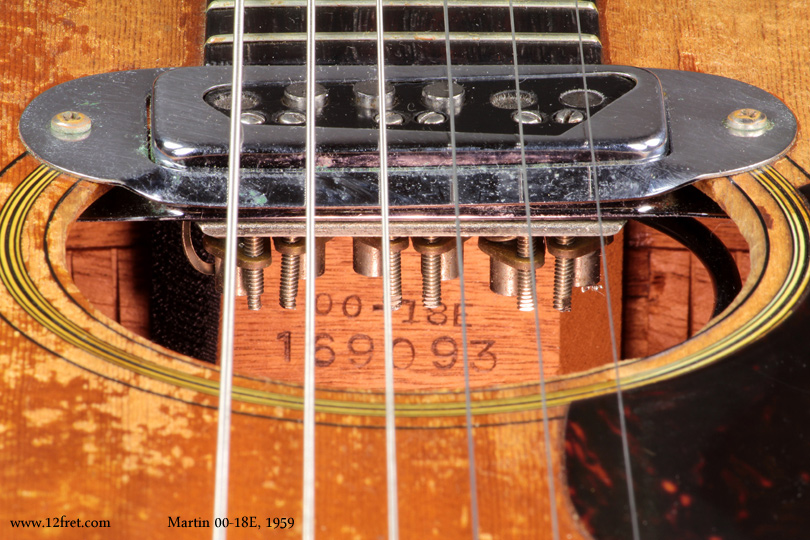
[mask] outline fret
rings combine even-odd
[[[577,62],[579,44],[576,20],[576,2],[563,0],[514,0],[519,62],[538,64],[569,64]],[[450,0],[448,4],[453,60],[457,64],[481,64],[511,62],[511,35],[508,0]],[[443,0],[390,0],[385,7],[387,60],[393,64],[444,64],[444,29]],[[246,61],[251,64],[300,64],[303,60],[304,12],[307,0],[252,0],[248,5],[246,16]],[[327,63],[370,64],[375,54],[375,4],[373,0],[320,0],[318,4],[319,62]],[[206,64],[227,64],[230,53],[233,0],[214,0],[208,5],[206,23]],[[579,6],[586,63],[600,63],[601,57],[597,11],[593,2],[581,2]]]
[[[513,0],[513,7],[541,7],[549,9],[562,9],[575,10],[577,3],[573,0]],[[306,0],[246,0],[246,9],[273,7],[306,7]],[[452,8],[459,7],[497,7],[508,8],[509,0],[448,0],[448,6]],[[443,7],[444,0],[388,0],[383,3],[385,7],[397,6],[410,7]],[[341,0],[317,0],[318,8],[333,6],[349,7],[366,6],[376,6],[376,0],[355,0],[348,2]],[[206,11],[233,9],[234,0],[215,0],[209,3]],[[595,3],[582,0],[579,4],[579,8],[582,13],[598,14]]]
[[[412,33],[396,32],[386,34],[386,58],[389,63],[397,65],[433,65],[442,63],[445,52],[443,33],[435,32]],[[245,63],[251,65],[296,65],[302,63],[306,35],[301,33],[285,33],[281,34],[249,34],[245,36]],[[454,33],[450,36],[454,64],[495,64],[511,62],[512,55],[511,34],[503,33]],[[376,50],[376,34],[363,32],[359,33],[318,33],[317,59],[320,64],[359,65],[367,64]],[[517,34],[518,54],[520,63],[545,64],[561,64],[574,63],[579,49],[579,39],[573,34]],[[210,65],[228,64],[232,35],[220,35],[209,38],[206,43],[206,63]],[[587,63],[599,63],[601,55],[601,44],[597,35],[582,36]]]
[[[511,32],[507,8],[500,5],[476,5],[475,4],[450,6],[450,31]],[[516,33],[563,33],[576,34],[576,21],[572,11],[556,9],[538,9],[530,5],[519,5],[514,7],[516,16]],[[414,6],[404,4],[385,8],[386,31],[444,31],[443,11],[441,6],[434,5]],[[318,8],[318,32],[351,31],[355,32],[374,31],[375,18],[373,5],[348,6],[335,4]],[[246,33],[304,32],[303,6],[285,5],[272,8],[252,10],[246,24]],[[208,17],[207,31],[209,36],[232,32],[231,13],[223,11],[211,11]],[[583,33],[596,33],[596,14],[588,12],[582,14],[584,24]]]
[[[517,33],[515,37],[518,44],[532,43],[543,44],[579,44],[579,37],[568,34],[524,34]],[[483,33],[463,32],[450,33],[450,43],[457,42],[472,41],[483,44],[494,42],[511,41],[511,34],[503,32]],[[340,41],[377,42],[377,35],[373,32],[323,32],[316,35],[316,40],[322,42]],[[294,43],[306,41],[306,33],[268,33],[256,34],[246,33],[243,40],[247,43],[270,42],[287,42]],[[387,32],[384,37],[386,42],[403,41],[442,41],[446,38],[444,32]],[[232,33],[209,37],[205,45],[232,44],[233,39]],[[587,47],[599,44],[598,36],[591,35],[583,35],[583,40]]]

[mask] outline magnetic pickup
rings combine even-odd
[[[512,66],[456,66],[449,85],[443,67],[392,67],[387,70],[384,121],[378,114],[378,86],[373,69],[360,66],[320,66],[315,95],[318,184],[318,205],[335,210],[378,205],[378,131],[383,124],[388,129],[389,190],[392,208],[440,207],[452,204],[450,181],[455,166],[461,205],[499,205],[505,209],[521,202],[520,177],[526,178],[532,203],[592,203],[596,187],[602,200],[636,199],[660,194],[701,178],[732,173],[762,165],[786,152],[796,135],[796,119],[776,97],[747,84],[711,75],[615,66],[588,66],[583,74],[576,66],[520,66],[520,91],[516,90]],[[220,208],[225,206],[225,186],[231,106],[230,71],[226,66],[116,72],[82,78],[52,88],[33,100],[19,122],[22,139],[36,157],[56,168],[81,178],[123,185],[155,202],[179,208]],[[304,204],[305,76],[302,67],[247,67],[242,100],[242,206],[267,212],[298,212]],[[455,132],[455,161],[450,148],[452,115]]]

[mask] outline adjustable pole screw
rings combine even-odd
[[[391,268],[391,309],[395,311],[400,309],[402,305],[402,293],[401,260],[401,252],[392,250],[390,254]]]
[[[490,257],[490,291],[503,296],[516,296],[518,309],[522,311],[532,311],[534,307],[534,299],[532,283],[532,277],[538,267],[543,267],[545,260],[545,239],[541,237],[479,237],[478,245],[481,250]]]
[[[380,238],[373,238],[353,237],[353,268],[355,272],[367,277],[381,277],[383,271],[381,242]],[[391,282],[390,289],[392,310],[399,310],[402,304],[401,251],[408,247],[409,237],[399,237],[390,239],[390,272]]]
[[[261,296],[264,292],[264,270],[261,268],[254,269],[242,268],[242,275],[243,283],[247,298],[248,308],[251,310],[260,310],[262,306],[261,301]],[[246,237],[242,239],[241,246],[245,255],[249,257],[257,257],[264,252],[264,240],[260,237]]]
[[[280,287],[279,292],[279,305],[285,309],[295,309],[298,292],[298,279],[307,279],[306,270],[300,259],[305,256],[315,257],[315,278],[323,275],[325,268],[325,244],[331,239],[322,237],[316,238],[314,249],[308,249],[304,238],[289,237],[285,238],[281,237],[274,239],[276,251],[282,254]]]
[[[533,270],[517,270],[517,305],[519,311],[534,311],[534,303],[532,283],[532,278]],[[532,252],[536,252],[536,241],[532,238],[522,236],[517,237],[517,254],[519,257],[528,258]]]
[[[247,296],[248,307],[252,310],[261,310],[261,296],[264,291],[264,269],[271,264],[271,251],[265,247],[267,240],[262,237],[239,237],[238,246],[236,273],[236,280],[237,296]],[[226,250],[225,239],[203,235],[203,245],[205,250],[215,258],[214,265],[214,272],[216,276],[218,290],[222,291],[224,275],[223,261]],[[209,268],[199,268],[207,274]]]
[[[557,311],[564,312],[571,312],[571,299],[574,280],[575,259],[571,258],[562,258],[558,256],[555,259],[554,289],[553,296],[553,306]],[[572,237],[559,237],[556,242],[563,246],[571,245],[574,241]]]
[[[298,282],[300,274],[301,258],[300,254],[286,251],[282,251],[281,266],[281,274],[279,296],[279,303],[282,308],[287,309],[295,309],[298,291]],[[293,238],[275,238],[277,250],[281,245],[292,246],[299,239]]]
[[[423,306],[426,308],[438,308],[441,303],[441,289],[442,271],[441,262],[442,256],[439,254],[423,254],[421,256],[421,268],[423,287]],[[426,237],[427,244],[435,244],[437,239],[434,237]]]
[[[416,237],[412,239],[414,249],[420,254],[421,265],[423,306],[429,309],[434,309],[441,306],[441,282],[454,279],[459,276],[459,255],[456,238],[448,237]]]

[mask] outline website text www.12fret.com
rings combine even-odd
[[[77,519],[63,515],[55,517],[48,517],[44,519],[26,519],[18,520],[10,519],[11,528],[107,528],[111,528],[111,520]]]

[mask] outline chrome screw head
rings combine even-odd
[[[585,115],[581,111],[574,109],[567,108],[555,112],[552,116],[552,120],[556,123],[561,124],[575,124],[580,123],[585,120]]]
[[[287,125],[304,125],[306,122],[306,116],[304,113],[297,111],[292,111],[288,110],[282,112],[277,115],[275,119],[278,124]]]
[[[529,111],[523,110],[521,111],[516,111],[512,113],[512,118],[515,122],[519,122],[525,125],[535,125],[543,123],[546,120],[543,114],[536,111]]]
[[[252,111],[246,111],[241,113],[241,123],[247,125],[257,125],[264,124],[266,120],[265,116],[261,113]]]
[[[404,124],[405,120],[404,115],[396,111],[387,111],[386,114],[386,125],[391,126],[400,125]],[[380,124],[380,119],[379,114],[375,114],[374,119],[375,123]]]
[[[64,111],[55,115],[51,120],[51,132],[56,138],[66,141],[77,141],[85,139],[89,137],[92,125],[91,118],[83,113],[74,111]]]
[[[424,111],[416,115],[416,120],[419,124],[428,125],[435,125],[442,124],[447,121],[446,116],[442,113],[434,111]]]

